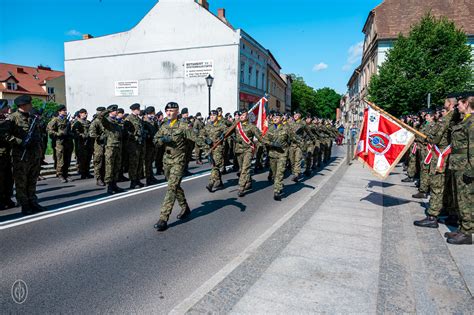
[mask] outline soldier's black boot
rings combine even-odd
[[[306,171],[305,169],[304,175],[308,177],[311,175],[311,170],[307,169]]]
[[[414,224],[415,226],[433,228],[438,228],[439,225],[437,221],[437,218],[433,216],[427,216],[427,217],[421,220],[414,221]]]
[[[473,244],[472,239],[472,234],[469,234],[459,233],[454,236],[447,239],[447,242],[451,244],[458,245],[471,245]]]
[[[401,182],[414,182],[414,179],[410,177],[407,177],[403,179],[402,178]]]
[[[105,184],[102,179],[98,178],[96,182],[97,187],[98,186],[103,186],[101,187],[105,186]]]
[[[221,181],[219,184],[215,185],[215,187],[213,187],[217,190],[224,189],[224,185]]]
[[[21,211],[23,215],[29,215],[34,214],[34,210],[29,206],[31,205],[22,205],[21,207]]]
[[[444,237],[448,238],[452,238],[456,236],[458,234],[463,232],[458,231],[460,230],[456,230],[451,232],[446,232],[444,235]]]
[[[137,183],[137,180],[131,180],[130,185],[130,189],[136,189],[140,187]]]
[[[427,194],[422,192],[418,192],[417,194],[414,194],[413,193],[412,198],[422,199],[427,198]]]
[[[31,208],[36,212],[42,212],[47,211],[47,208],[42,206],[36,201],[32,201],[31,203],[30,201],[30,208]]]
[[[16,203],[11,200],[12,199],[7,198],[4,203],[4,204],[6,208],[6,209],[10,209],[16,207]]]
[[[116,193],[121,193],[125,191],[125,190],[119,187],[118,187],[116,182],[114,182],[113,185],[113,191]]]
[[[274,200],[277,201],[281,201],[281,193],[277,192],[275,192],[274,195]]]
[[[292,181],[296,183],[299,181],[299,177],[300,176],[296,175],[294,177],[293,175]]]
[[[147,178],[146,181],[146,185],[148,186],[158,184],[159,182],[156,178],[152,176],[152,177]],[[141,182],[139,183],[143,185]]]
[[[238,197],[244,197],[245,195],[245,191],[243,190],[239,190],[238,195]]]
[[[167,230],[168,226],[167,227],[167,222],[165,221],[160,219],[154,226],[155,229],[160,232]]]
[[[114,187],[112,183],[109,183],[107,186],[107,193],[113,195],[111,194],[115,194]]]
[[[210,183],[206,186],[206,189],[211,193],[215,192],[213,190],[213,185],[214,184]]]
[[[182,209],[180,213],[177,215],[177,219],[179,220],[183,220],[189,217],[191,213],[191,211],[189,207],[190,206],[186,206],[186,207]]]

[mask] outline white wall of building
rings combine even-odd
[[[221,106],[225,112],[231,112],[238,108],[239,74],[239,51],[240,35],[198,4],[191,0],[160,0],[150,12],[130,31],[96,38],[65,43],[66,98],[71,111],[84,107],[93,112],[95,107],[111,104],[117,104],[127,109],[130,104],[138,102],[144,105],[152,105],[161,110],[168,101],[176,101],[183,107],[188,107],[193,115],[197,112],[207,113],[208,99],[208,90],[204,78],[185,78],[184,63],[188,61],[214,60],[214,84],[212,90],[213,107]],[[123,97],[115,96],[115,81],[138,80],[138,96]]]

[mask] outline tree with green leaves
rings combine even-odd
[[[428,13],[418,24],[412,26],[411,30],[407,36],[400,34],[393,47],[388,51],[386,60],[379,69],[379,73],[372,77],[369,86],[369,99],[379,106],[383,107],[393,114],[398,115],[416,112],[427,105],[427,96],[431,92],[431,103],[436,106],[442,105],[447,94],[464,90],[473,86],[473,68],[471,48],[467,43],[467,38],[463,30],[456,28],[455,24],[444,17],[437,18]]]
[[[336,115],[336,109],[338,108],[341,97],[335,90],[326,87],[317,90],[307,85],[302,77],[292,74],[291,76],[293,81],[292,84],[292,111],[299,110],[306,114],[323,118],[335,119]]]

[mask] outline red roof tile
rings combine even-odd
[[[48,95],[41,85],[46,81],[63,76],[65,72],[45,69],[44,67],[30,67],[19,65],[0,63],[0,82],[6,81],[9,77],[13,76],[18,82],[17,84],[18,88],[14,91],[8,90],[0,83],[0,91],[5,92],[19,94]]]

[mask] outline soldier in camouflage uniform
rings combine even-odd
[[[154,185],[160,182],[154,177],[153,168],[153,162],[155,161],[156,151],[156,147],[154,143],[154,137],[158,130],[158,125],[155,119],[155,108],[152,106],[145,108],[144,124],[145,130],[145,165],[145,169],[146,185]]]
[[[249,122],[248,113],[245,112],[240,115],[240,123],[242,134],[239,130],[239,126],[235,130],[235,153],[240,167],[239,188],[238,196],[243,197],[246,191],[252,188],[251,169],[251,163],[255,147],[253,140],[254,136],[260,142],[262,142],[262,136],[260,130],[253,124]]]
[[[47,210],[38,203],[36,193],[36,185],[40,170],[41,165],[42,141],[41,131],[37,123],[32,129],[33,122],[38,120],[29,113],[32,109],[31,98],[29,95],[21,95],[15,99],[15,103],[18,107],[18,111],[10,115],[8,119],[12,122],[9,141],[12,145],[13,175],[16,189],[16,196],[17,202],[22,206],[22,213],[26,215]],[[27,137],[30,133],[31,137]]]
[[[293,177],[292,179],[294,182],[298,182],[300,177],[301,171],[301,164],[303,159],[304,143],[292,143],[289,150],[289,158],[291,165]],[[294,112],[293,121],[288,121],[288,127],[291,128],[293,132],[301,137],[305,136],[312,137],[311,132],[307,127],[304,121],[301,120],[302,115],[298,112]]]
[[[72,127],[72,132],[74,136],[75,140],[75,152],[77,161],[77,165],[78,171],[82,179],[94,178],[90,173],[90,165],[92,157],[93,147],[93,143],[90,137],[89,132],[90,127],[91,123],[87,119],[87,112],[84,108],[79,111],[78,117],[75,121]]]
[[[207,145],[211,146],[220,140],[222,140],[220,144],[211,152],[212,162],[212,168],[208,184],[205,188],[211,193],[218,189],[222,189],[224,186],[222,182],[221,174],[221,170],[224,166],[224,136],[226,132],[227,128],[225,124],[220,123],[218,120],[218,113],[216,110],[212,110],[210,114],[210,120],[201,131],[200,135],[204,140]]]
[[[105,156],[105,176],[104,180],[107,185],[107,192],[111,194],[123,192],[124,190],[117,186],[121,166],[122,144],[123,129],[116,120],[118,106],[114,104],[109,106],[106,111],[101,112],[98,116],[98,118],[102,123],[106,137]]]
[[[414,145],[413,143],[410,149],[410,154],[409,153],[408,160],[407,177],[401,180],[403,182],[414,182],[419,173],[420,157],[420,152],[422,151],[412,149]],[[412,127],[417,130],[419,130],[421,126],[420,126],[418,122],[412,122]],[[426,144],[422,144],[421,139],[416,138],[415,141],[418,141],[416,146],[422,146],[420,145],[426,146]],[[411,153],[413,151],[416,153]]]
[[[198,133],[202,132],[201,131],[205,126],[202,120],[202,116],[200,112],[198,112],[197,114],[196,112],[195,120],[193,126],[194,131]],[[197,145],[195,145],[194,150],[196,158],[196,164],[201,165],[203,164],[202,159],[202,149]]]
[[[51,137],[55,139],[56,159],[56,175],[60,178],[61,182],[66,183],[71,180],[68,175],[74,145],[73,142],[73,135],[71,129],[71,124],[66,110],[66,106],[60,105],[58,109],[58,116],[53,118],[49,123],[47,129]]]
[[[124,174],[129,172],[129,157],[126,147],[127,149],[128,138],[126,133],[122,133],[122,148],[121,165],[119,173],[119,177],[118,182],[125,182],[129,180]],[[128,114],[125,114],[125,110],[122,108],[118,108],[117,113],[117,115],[115,120],[121,127],[123,131],[124,128],[125,120],[128,116]],[[141,177],[143,177],[143,173],[142,172]]]
[[[460,113],[464,114],[464,118],[460,123],[453,126],[451,135],[452,143],[452,152],[450,156],[449,168],[454,174],[454,183],[455,191],[458,203],[459,215],[459,229],[453,232],[449,232],[445,234],[448,243],[457,245],[466,244],[472,244],[472,238],[474,231],[474,114],[474,92],[461,94],[458,106]]]
[[[106,136],[104,132],[104,128],[99,118],[98,120],[98,115],[107,109],[104,107],[98,107],[96,110],[97,112],[91,123],[89,134],[92,139],[93,139],[94,145],[93,157],[94,173],[96,180],[96,184],[99,186],[105,186],[104,180],[105,174],[105,152]]]
[[[9,109],[8,100],[0,99],[0,179],[0,210],[3,210],[15,207],[15,203],[11,199],[13,192],[13,181],[11,157],[11,145],[9,142],[10,134],[12,127],[12,123],[8,116]]]
[[[292,143],[301,143],[303,140],[298,137],[292,130],[292,129],[282,124],[282,115],[276,111],[273,115],[271,124],[263,140],[265,144],[267,144],[270,163],[270,170],[269,179],[274,179],[274,200],[279,201],[281,200],[283,185],[284,173],[286,169],[286,165],[288,158],[289,148]]]
[[[449,164],[449,155],[446,156],[445,161],[445,165],[442,169],[437,167],[439,157],[435,153],[435,145],[439,152],[444,152],[450,146],[451,134],[451,129],[457,118],[457,111],[453,109],[457,102],[456,98],[448,97],[445,102],[445,108],[447,111],[441,120],[433,127],[433,131],[428,135],[427,142],[433,145],[433,156],[431,160],[430,171],[430,199],[429,208],[425,219],[414,221],[414,225],[422,227],[437,228],[438,224],[437,220],[443,208],[445,195],[445,180],[446,178],[445,173],[446,169]]]
[[[160,175],[164,173],[163,170],[163,161],[164,151],[163,147],[159,147],[155,146],[155,151],[156,151],[155,155],[155,159],[156,175]],[[156,123],[157,127],[157,131],[160,129],[164,119],[163,114],[160,110],[156,115],[155,118]]]
[[[175,202],[177,200],[181,208],[181,212],[177,216],[178,219],[184,219],[190,216],[191,211],[186,200],[183,189],[181,187],[181,181],[185,172],[186,162],[186,147],[187,141],[191,140],[199,145],[203,146],[202,142],[194,132],[192,128],[190,129],[186,122],[178,120],[179,106],[176,102],[169,102],[165,108],[167,117],[167,121],[164,123],[156,134],[154,140],[155,144],[162,147],[165,151],[163,160],[165,176],[168,182],[166,194],[161,208],[160,219],[154,226],[157,231],[164,231],[168,228],[167,223]]]
[[[305,144],[303,147],[305,148],[304,153],[305,168],[304,175],[306,176],[310,176],[313,163],[313,160],[315,148],[316,133],[317,133],[312,123],[312,119],[309,115],[307,118],[306,116],[305,122],[310,133],[303,135],[303,137]]]
[[[140,113],[140,104],[137,103],[130,105],[131,113],[125,120],[124,125],[124,134],[127,138],[127,148],[126,146],[129,164],[128,168],[130,181],[130,188],[132,189],[144,187],[144,185],[140,180],[141,174],[143,174],[145,147],[145,129],[143,120],[139,117]]]

